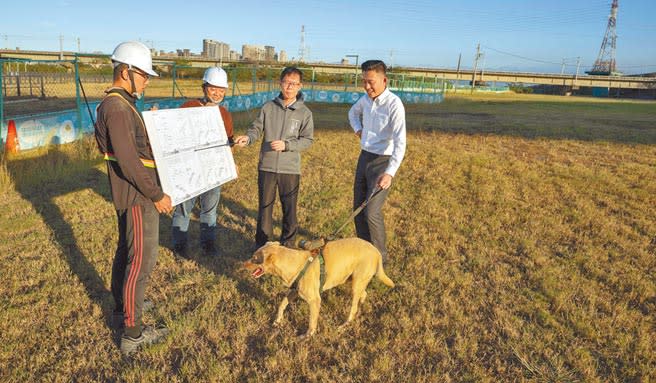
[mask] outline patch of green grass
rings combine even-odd
[[[191,261],[175,261],[169,249],[171,217],[161,216],[159,260],[146,295],[157,304],[145,321],[168,324],[173,333],[164,344],[150,347],[127,362],[119,356],[116,337],[106,325],[113,303],[108,289],[116,240],[115,215],[109,196],[105,169],[91,140],[0,159],[0,267],[4,277],[0,289],[0,381],[329,381],[351,382],[374,381],[653,381],[656,368],[656,282],[654,278],[656,239],[656,136],[654,104],[529,96],[450,98],[438,105],[407,105],[408,150],[385,207],[390,259],[385,269],[398,286],[392,290],[373,280],[357,320],[341,333],[336,330],[348,315],[349,285],[324,293],[318,335],[306,341],[296,337],[306,330],[308,309],[303,301],[291,305],[281,329],[270,327],[284,286],[269,276],[256,281],[240,270],[240,262],[250,256],[257,214],[257,145],[235,151],[240,178],[222,187],[218,241],[225,255],[217,260],[203,257],[194,244]],[[331,234],[349,216],[352,200],[352,181],[359,145],[346,120],[348,106],[313,104],[317,141],[303,156],[299,214],[302,239]],[[256,112],[234,113],[236,134],[245,130]],[[198,221],[192,221],[192,241],[198,237]],[[352,237],[354,230],[349,224],[341,234]],[[278,205],[274,217],[280,223]]]

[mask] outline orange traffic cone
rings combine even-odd
[[[5,149],[7,153],[16,153],[20,150],[15,123],[15,120],[9,120],[8,123],[7,136],[6,138]]]

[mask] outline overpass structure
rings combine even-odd
[[[656,89],[656,77],[616,76],[574,75],[558,74],[513,72],[485,71],[477,70],[475,78],[473,70],[464,70],[429,68],[421,68],[403,67],[396,70],[410,76],[430,79],[434,78],[452,81],[476,81],[476,83],[489,82],[533,84],[539,84],[570,87],[574,89],[581,87],[604,87],[624,89]],[[352,65],[316,64],[307,64],[317,72],[346,73],[359,72],[359,69]]]
[[[622,76],[577,75],[538,73],[510,72],[490,71],[476,71],[475,77],[473,70],[465,70],[430,68],[396,67],[394,73],[415,77],[421,77],[427,80],[434,79],[453,81],[474,81],[478,83],[486,82],[537,84],[568,87],[575,89],[582,87],[595,87],[619,89],[656,89],[656,78],[652,77]],[[61,52],[6,50],[0,49],[0,59],[19,59],[50,61],[61,60],[72,61],[76,59],[84,63],[91,63],[101,58],[107,58],[109,55],[99,54],[89,54],[70,52]],[[155,63],[170,63],[180,60],[184,60],[185,64],[195,67],[205,67],[217,65],[238,64],[244,65],[250,63],[242,61],[220,61],[202,57],[156,56],[152,58]],[[299,67],[319,73],[359,73],[359,68],[353,65],[330,64],[320,63],[294,63]],[[279,66],[283,63],[259,62],[259,66]]]

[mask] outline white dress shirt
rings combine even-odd
[[[361,150],[380,155],[391,155],[389,163],[385,173],[394,176],[404,157],[406,146],[406,132],[405,111],[401,99],[386,88],[374,101],[366,94],[359,99],[351,108],[348,114],[350,124],[355,132],[362,131],[361,138]]]

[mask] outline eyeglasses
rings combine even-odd
[[[150,79],[150,75],[144,72],[139,71],[134,69],[128,69],[131,71],[138,74],[143,77],[145,81],[148,81]]]
[[[284,87],[296,87],[300,85],[300,82],[299,82],[281,81],[281,85]]]

